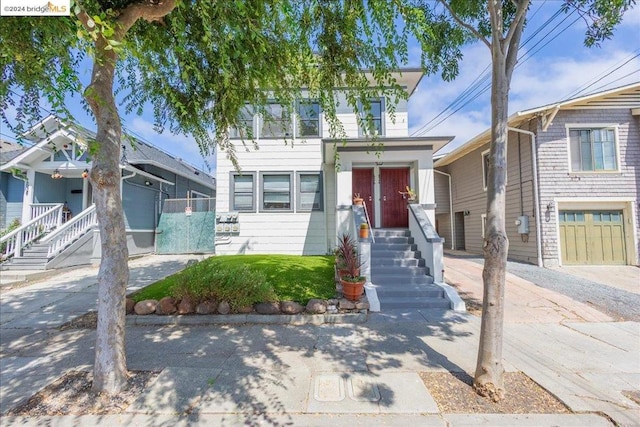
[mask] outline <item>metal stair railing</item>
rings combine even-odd
[[[49,209],[40,214],[25,224],[4,236],[0,240],[0,246],[3,250],[0,253],[0,259],[5,260],[11,257],[21,257],[23,248],[50,231],[58,227],[62,224],[62,214],[63,204],[55,204]]]
[[[39,243],[48,245],[49,249],[47,255],[48,258],[54,257],[61,252],[78,238],[97,225],[96,205],[92,205],[79,214],[68,221],[61,227],[41,239]]]

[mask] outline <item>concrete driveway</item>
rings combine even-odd
[[[567,321],[594,322],[610,322],[612,318],[591,306],[559,293],[539,286],[513,274],[507,273],[506,278],[505,301],[505,322],[512,323],[558,323]],[[483,264],[476,259],[458,253],[445,254],[445,279],[447,283],[455,287],[463,299],[467,302],[468,310],[473,313],[482,303],[483,287],[482,274]]]
[[[562,272],[588,280],[601,283],[629,292],[640,295],[640,269],[636,266],[596,266],[590,265],[582,266],[571,265],[571,266],[554,267],[553,270]]]

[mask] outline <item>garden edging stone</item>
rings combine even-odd
[[[242,324],[246,323],[265,324],[281,324],[302,325],[311,324],[315,325],[326,324],[355,324],[366,323],[368,318],[368,310],[364,309],[358,312],[335,314],[336,313],[314,314],[303,314],[289,315],[283,314],[267,315],[255,314],[199,315],[195,316],[191,315],[130,315],[126,316],[126,326],[149,325],[197,325],[220,324]]]

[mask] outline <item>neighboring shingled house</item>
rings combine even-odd
[[[570,264],[618,264],[639,265],[639,239],[640,219],[638,208],[640,189],[640,82],[622,87],[515,113],[509,119],[506,224],[510,243],[509,258],[547,266]],[[486,179],[490,133],[489,129],[436,161],[436,225],[440,235],[445,237],[445,247],[480,254],[482,249],[486,208]]]

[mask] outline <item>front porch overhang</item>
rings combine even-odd
[[[412,151],[428,151],[435,152],[439,150],[453,139],[453,135],[443,137],[382,137],[374,139],[368,138],[332,139],[323,139],[322,159],[324,164],[335,164],[336,154],[347,152],[359,152],[373,154],[389,152]]]

